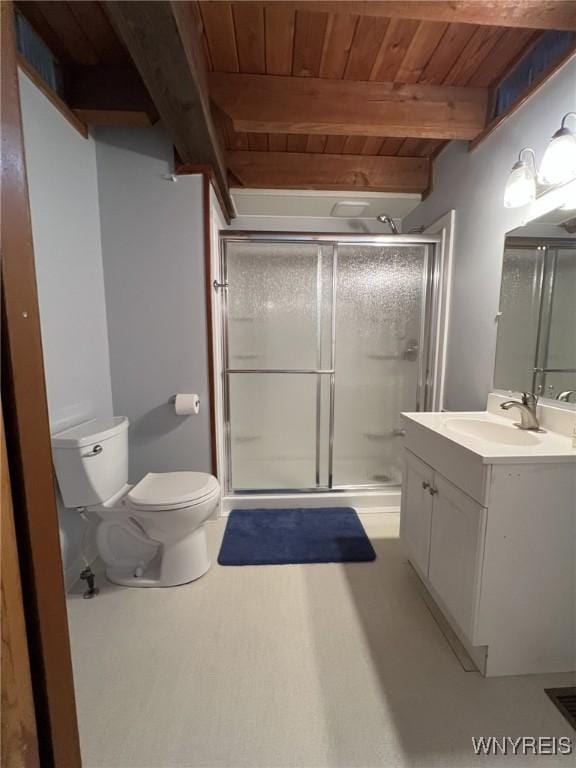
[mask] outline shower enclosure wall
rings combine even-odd
[[[222,236],[220,274],[215,286],[220,299],[223,466],[218,469],[225,493],[239,498],[248,494],[331,494],[397,491],[401,482],[402,411],[423,410],[431,404],[436,271],[434,238],[418,236],[326,236],[232,233]]]

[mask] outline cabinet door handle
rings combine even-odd
[[[429,492],[432,496],[438,493],[438,490],[430,486],[429,488]]]
[[[422,488],[426,490],[426,489],[430,488],[430,483],[429,483],[426,481],[422,481]]]

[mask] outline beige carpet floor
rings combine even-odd
[[[576,736],[545,696],[543,688],[574,684],[574,677],[562,675],[485,679],[475,672],[465,671],[424,602],[415,574],[406,562],[398,541],[398,520],[395,514],[370,514],[362,518],[378,555],[375,563],[220,568],[215,561],[225,521],[208,524],[213,566],[204,578],[187,586],[160,590],[119,588],[100,580],[101,593],[95,600],[83,601],[79,587],[68,600],[84,768],[178,768],[373,767],[478,768],[486,766],[573,765],[573,758],[477,757],[472,752],[471,736]]]

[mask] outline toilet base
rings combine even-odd
[[[160,547],[156,556],[139,575],[138,569],[115,566],[109,563],[106,568],[106,577],[111,582],[122,586],[139,587],[167,587],[183,585],[196,580],[202,576],[209,570],[211,563],[208,553],[205,529],[203,525],[182,539],[172,542],[164,542]]]

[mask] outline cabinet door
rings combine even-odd
[[[410,560],[418,569],[425,578],[428,574],[428,565],[430,541],[430,532],[433,498],[429,491],[432,486],[434,474],[432,468],[419,459],[409,451],[404,450],[405,466],[401,502],[400,535],[406,552]]]
[[[486,509],[473,500],[442,477],[436,473],[434,481],[435,491],[432,515],[429,570],[428,575],[430,583],[466,636],[473,642],[475,622],[479,597],[485,531]]]

